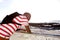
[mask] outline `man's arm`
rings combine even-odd
[[[31,33],[31,31],[29,27],[30,26],[25,26],[27,33]]]

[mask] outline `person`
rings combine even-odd
[[[29,26],[28,20],[29,21],[31,17],[31,14],[27,13],[29,12],[25,12],[24,14],[19,14],[18,12],[14,12],[14,13],[9,15],[4,18],[0,25],[1,26],[0,29],[0,39],[4,40],[2,39],[7,40],[9,40],[10,36],[18,29],[25,30],[25,32],[31,33]],[[12,30],[13,30],[13,31],[12,32]]]

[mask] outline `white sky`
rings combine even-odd
[[[48,22],[52,20],[60,20],[60,0],[0,0],[0,20],[2,21],[5,16],[12,13],[17,11],[18,12],[22,14],[25,12],[27,12],[31,13],[32,16],[30,21],[28,22]]]

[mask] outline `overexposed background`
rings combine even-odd
[[[22,14],[25,12],[27,12],[31,13],[32,16],[30,21],[28,22],[48,22],[54,20],[59,20],[60,22],[60,0],[0,0],[0,20],[2,21],[5,16],[17,11],[18,12]]]

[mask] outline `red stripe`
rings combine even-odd
[[[21,22],[28,22],[26,21],[22,21],[17,18],[14,18],[18,21]]]
[[[28,19],[27,18],[24,18],[22,19],[19,17],[21,20],[20,20],[17,18],[20,22],[28,22]],[[23,20],[23,21],[21,21],[21,20]],[[24,20],[23,20],[24,19]],[[26,20],[26,21],[25,21]]]
[[[13,25],[17,28],[19,27],[15,24]]]
[[[12,28],[15,32],[15,28],[11,25],[7,24]]]
[[[9,36],[4,34],[0,32],[1,35],[6,37],[10,37]]]
[[[19,19],[15,18],[18,22],[21,22]]]
[[[7,27],[2,24],[2,26],[3,26],[7,29],[13,34],[13,32]]]
[[[14,18],[19,22],[28,22],[26,21],[21,21],[17,18]],[[12,21],[17,23],[14,19]]]
[[[20,20],[18,21],[18,19],[16,19],[18,22],[20,21],[21,23],[22,21],[20,21]],[[17,23],[14,19],[13,22],[16,22]],[[27,21],[26,22],[28,23]]]
[[[12,21],[18,23],[14,20],[12,20]]]
[[[8,34],[9,36],[10,34],[10,33],[1,28],[0,29],[1,30]]]
[[[26,18],[22,18],[21,16],[17,16],[22,19],[28,19]]]

